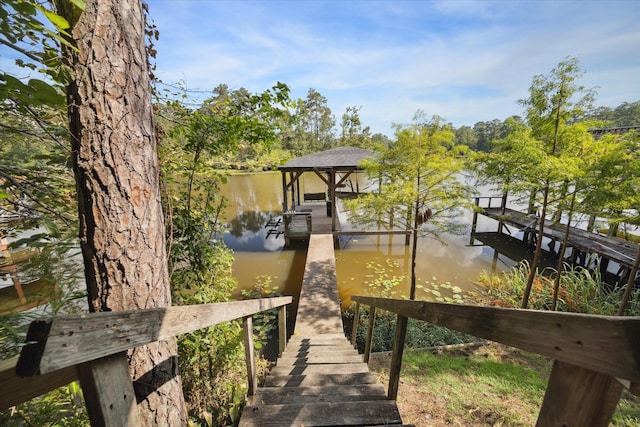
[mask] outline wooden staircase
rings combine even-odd
[[[266,379],[264,386],[259,388],[243,410],[240,426],[367,426],[402,425],[402,421],[395,401],[387,400],[384,387],[377,383],[375,376],[369,372],[368,367],[343,334],[315,334],[307,337],[292,336],[285,350]]]

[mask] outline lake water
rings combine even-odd
[[[223,194],[229,199],[230,203],[226,213],[230,231],[224,238],[227,245],[234,250],[235,260],[233,273],[239,283],[239,290],[252,288],[257,282],[259,276],[270,276],[273,284],[285,295],[298,295],[301,284],[305,261],[305,248],[284,249],[284,237],[267,237],[266,224],[270,218],[278,217],[282,209],[282,180],[280,172],[263,173],[234,175],[222,187]],[[431,295],[430,283],[449,283],[464,290],[472,290],[481,271],[503,271],[514,265],[514,261],[502,255],[498,256],[490,246],[470,245],[470,227],[473,214],[469,211],[463,214],[461,220],[469,226],[469,232],[462,236],[448,235],[443,236],[446,246],[431,238],[419,238],[416,265],[418,283],[425,288],[417,290],[417,299]],[[368,264],[391,265],[387,273],[401,278],[400,283],[396,288],[397,296],[409,295],[410,277],[410,246],[404,246],[405,236],[358,236],[348,239],[343,237],[342,248],[336,250],[336,265],[340,296],[344,306],[350,305],[350,295],[369,293],[370,276],[375,274]],[[325,192],[324,183],[313,174],[307,173],[302,176],[301,192]],[[497,222],[480,216],[476,232],[492,232],[497,230]],[[343,229],[347,214],[342,213],[340,217]],[[366,183],[360,182],[359,187],[364,188]],[[490,195],[486,188],[485,193],[480,195]]]

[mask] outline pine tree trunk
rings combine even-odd
[[[78,51],[67,50],[67,56],[75,72],[75,84],[69,88],[71,136],[79,201],[80,239],[84,262],[90,311],[117,311],[169,306],[171,299],[165,242],[165,232],[159,186],[159,165],[156,150],[147,59],[144,41],[144,20],[139,0],[88,0],[84,11],[73,28],[72,35]],[[186,425],[186,412],[177,362],[177,347],[174,339],[132,350],[129,355],[129,364],[138,400],[140,417],[145,425]]]

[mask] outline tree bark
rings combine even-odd
[[[78,51],[67,50],[66,54],[75,73],[75,82],[69,88],[69,108],[71,135],[79,203],[80,239],[85,268],[90,311],[115,311],[170,306],[171,299],[165,242],[165,232],[159,185],[159,165],[157,156],[144,34],[145,23],[139,0],[87,0],[85,9],[73,27],[72,36]],[[174,339],[132,350],[129,355],[129,365],[136,392],[141,421],[146,425],[186,425],[186,412],[177,362],[177,347]]]

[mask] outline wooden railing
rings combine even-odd
[[[542,406],[538,418],[537,426],[607,426],[614,412],[624,386],[635,394],[640,394],[640,317],[620,317],[463,305],[358,296],[351,296],[356,303],[356,314],[352,338],[354,344],[359,320],[359,308],[361,303],[371,307],[365,349],[364,359],[368,362],[376,308],[398,314],[390,372],[388,399],[395,399],[397,395],[407,321],[411,318],[429,322],[468,334],[514,347],[553,359],[554,363]]]
[[[84,394],[87,410],[92,425],[120,426],[125,425],[139,425],[133,386],[129,373],[126,351],[135,347],[166,339],[231,320],[243,319],[244,343],[248,376],[248,394],[253,396],[256,386],[256,377],[252,315],[278,307],[280,354],[286,344],[286,305],[291,303],[293,297],[278,297],[234,302],[170,307],[130,311],[93,313],[77,316],[58,316],[32,322],[27,335],[27,344],[23,347],[20,356],[0,362],[0,410],[8,408],[78,379],[83,389],[96,391]]]
[[[475,205],[480,208],[492,208],[492,202],[495,200],[499,201],[499,206],[496,207],[506,208],[506,203],[507,197],[508,196],[504,195],[502,196],[483,196],[475,197]],[[481,206],[481,200],[487,200],[486,206]]]

